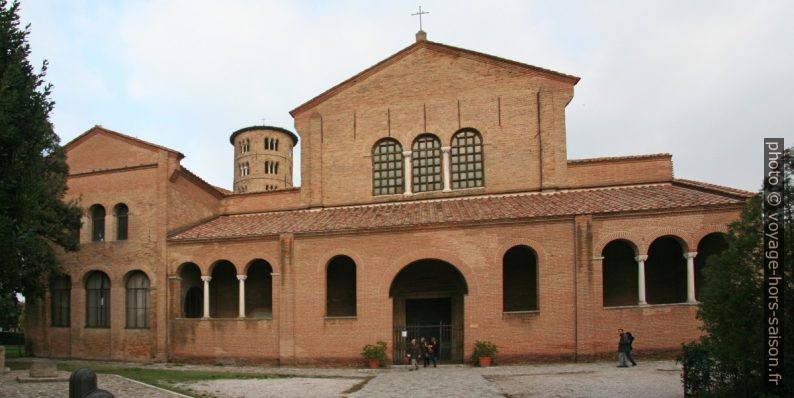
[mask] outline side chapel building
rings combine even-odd
[[[420,30],[415,43],[292,110],[296,133],[280,127],[251,126],[230,134],[235,155],[233,192],[208,184],[181,165],[182,153],[96,126],[67,144],[69,197],[79,199],[85,208],[80,251],[61,255],[66,274],[52,280],[46,297],[28,305],[27,330],[35,355],[62,358],[307,364],[360,363],[362,345],[386,340],[391,357],[399,363],[406,338],[423,336],[441,339],[443,361],[464,362],[477,339],[497,344],[502,362],[597,357],[615,352],[618,327],[634,331],[637,351],[672,351],[701,334],[695,315],[705,259],[724,248],[723,235],[750,194],[745,191],[674,178],[671,154],[569,160],[566,155],[565,111],[578,77],[431,41]],[[301,187],[292,187],[292,149],[301,137]]]

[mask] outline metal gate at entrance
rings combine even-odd
[[[412,339],[416,338],[418,342],[423,337],[428,341],[433,337],[437,338],[440,346],[439,357],[439,363],[462,363],[464,359],[463,356],[463,326],[459,325],[445,324],[441,323],[436,325],[419,325],[397,326],[393,328],[393,364],[404,364],[407,359],[406,354],[407,348],[410,344]]]

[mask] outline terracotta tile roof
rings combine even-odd
[[[601,214],[683,208],[740,205],[744,200],[734,196],[684,187],[673,184],[656,184],[639,186],[564,191],[553,193],[528,193],[484,196],[327,208],[232,215],[221,216],[171,236],[169,241],[186,241],[212,239],[226,239],[270,236],[285,232],[300,233],[360,231],[444,225],[461,225],[480,222],[493,222],[584,214]]]

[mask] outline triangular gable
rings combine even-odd
[[[142,148],[153,150],[163,150],[177,155],[178,161],[185,157],[183,154],[175,150],[162,146],[158,145],[133,137],[105,128],[99,125],[96,125],[65,145],[64,148],[68,151],[73,149],[97,134],[105,134]]]
[[[506,68],[522,70],[543,75],[548,78],[563,81],[575,85],[581,78],[558,72],[490,55],[426,40],[420,40],[398,52],[324,92],[292,110],[290,114],[294,117],[298,114],[316,106],[351,86],[361,81],[414,52],[423,48],[456,56],[465,57],[501,66]]]

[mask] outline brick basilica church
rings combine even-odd
[[[152,361],[231,362],[290,365],[360,363],[362,345],[386,340],[391,357],[399,362],[406,339],[422,336],[440,338],[442,361],[464,363],[477,339],[498,345],[500,363],[604,356],[615,352],[618,327],[633,331],[637,353],[672,351],[701,334],[695,315],[705,260],[725,247],[723,235],[751,193],[673,177],[672,155],[662,154],[571,160],[567,158],[565,111],[578,77],[431,41],[420,30],[415,43],[293,109],[294,131],[275,126],[250,126],[231,133],[234,155],[234,191],[212,186],[181,165],[182,153],[97,126],[67,144],[69,198],[78,198],[85,210],[78,252],[61,255],[66,273],[51,280],[45,299],[27,303],[26,330],[35,355],[47,357]],[[292,154],[301,139],[301,187],[292,186]]]

